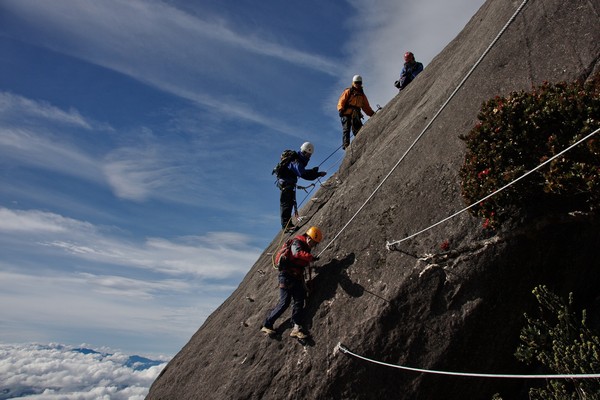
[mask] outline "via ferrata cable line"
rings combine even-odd
[[[528,1],[529,0],[524,0],[521,4],[482,54],[441,107],[396,163],[388,173],[377,186],[368,198],[364,202],[350,219],[332,239],[328,243],[320,252],[319,255],[320,257],[326,249],[327,250],[365,207],[387,180],[418,142],[441,113],[464,84],[473,72],[492,48],[521,11]]]
[[[385,243],[388,250],[389,250],[398,244],[408,240],[437,226],[447,221],[472,208],[486,200],[496,195],[546,165],[569,151],[578,145],[584,142],[600,131],[600,128],[594,131],[570,146],[563,150],[529,171],[505,185],[461,210],[437,222],[430,226],[408,236],[400,240]]]
[[[600,373],[596,374],[577,374],[533,375],[511,374],[472,373],[466,372],[459,372],[435,370],[411,367],[393,364],[380,361],[365,357],[351,351],[342,344],[338,343],[334,351],[338,350],[343,353],[368,362],[388,367],[421,373],[467,377],[490,378],[533,379],[600,379]]]

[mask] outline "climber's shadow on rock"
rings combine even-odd
[[[333,298],[339,285],[350,297],[358,297],[362,296],[364,292],[364,288],[360,285],[351,281],[346,271],[355,261],[355,256],[353,252],[340,259],[334,259],[322,266],[314,269],[315,276],[309,284],[311,303],[317,302],[319,304],[328,299]]]
[[[352,297],[361,297],[365,291],[364,287],[357,283],[352,282],[348,275],[346,270],[355,262],[355,256],[353,252],[340,259],[334,259],[321,267],[314,268],[313,277],[307,284],[309,291],[309,295],[306,307],[306,318],[312,326],[312,320],[321,307],[322,303],[333,298],[339,287]]]

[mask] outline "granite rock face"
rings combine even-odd
[[[386,242],[402,239],[464,208],[458,177],[466,147],[459,137],[474,126],[479,108],[486,99],[543,83],[586,78],[600,70],[600,0],[530,0],[441,113],[407,154],[407,151],[516,10],[522,1],[488,0],[453,41],[423,71],[416,80],[370,119],[351,145],[339,169],[300,212],[310,217],[305,226],[318,225],[325,232],[325,239],[316,249],[317,254],[322,252],[307,309],[309,328],[315,339],[306,347],[289,337],[289,326],[279,339],[268,339],[258,331],[267,312],[278,300],[276,271],[271,267],[271,256],[281,239],[277,235],[232,295],[212,314],[156,380],[146,398],[170,400],[199,399],[489,399],[498,392],[508,399],[527,399],[527,388],[536,381],[451,377],[404,371],[362,361],[339,351],[338,342],[358,354],[387,363],[436,370],[513,374],[541,372],[518,362],[514,357],[524,313],[537,309],[531,290],[535,285],[545,284],[561,296],[573,291],[580,306],[592,311],[592,323],[600,327],[600,265],[597,254],[600,242],[599,217],[580,213],[557,215],[540,210],[538,216],[524,223],[507,225],[491,235],[482,228],[482,221],[464,213],[388,250]],[[289,310],[278,322],[285,325]]]

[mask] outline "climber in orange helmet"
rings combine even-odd
[[[303,340],[309,337],[308,331],[303,327],[304,319],[304,305],[306,297],[306,287],[304,279],[304,269],[309,266],[311,262],[318,260],[318,257],[312,255],[311,250],[322,240],[323,235],[320,229],[316,226],[312,226],[303,234],[296,236],[292,241],[290,245],[290,257],[280,264],[278,274],[280,297],[276,307],[270,311],[263,324],[261,331],[271,336],[275,335],[276,332],[273,327],[275,322],[287,309],[292,302],[292,313],[291,320],[294,326],[290,334],[290,336]]]

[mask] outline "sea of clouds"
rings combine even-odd
[[[117,352],[101,351],[93,350],[84,345],[77,347],[58,344],[0,344],[0,400],[13,399],[58,400],[85,400],[89,399],[116,400],[126,399],[131,400],[142,400],[148,392],[150,386],[165,366],[168,360],[164,357],[156,360],[138,356],[130,356]]]

